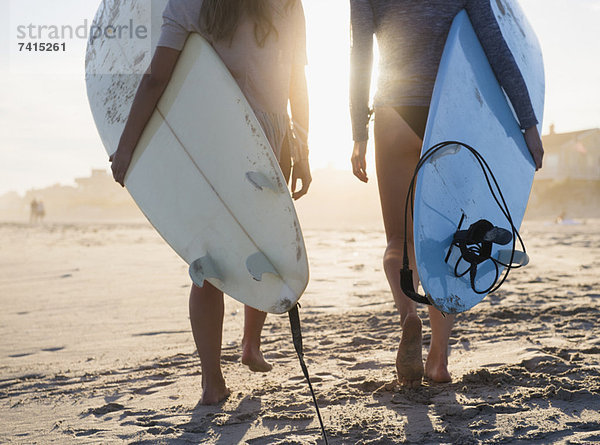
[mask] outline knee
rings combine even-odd
[[[205,281],[203,286],[200,287],[193,283],[192,284],[190,292],[190,300],[198,301],[201,300],[217,300],[223,296],[222,292],[207,281]]]
[[[383,266],[386,271],[399,269],[402,265],[404,240],[399,238],[395,238],[390,240],[384,253],[383,258]]]
[[[391,237],[388,242],[388,244],[383,257],[383,265],[385,270],[397,270],[402,268],[404,253],[404,236],[399,236],[397,237]],[[407,252],[410,256],[413,251],[413,243],[412,239],[407,239]]]

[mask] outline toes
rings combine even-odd
[[[259,356],[247,357],[242,357],[242,363],[247,366],[253,372],[268,372],[272,370],[273,366],[265,360],[261,353]]]

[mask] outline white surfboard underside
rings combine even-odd
[[[237,300],[261,310],[274,313],[284,313],[294,306],[308,284],[308,263],[302,234],[293,203],[273,152],[253,112],[232,76],[209,44],[200,35],[192,34],[183,50],[171,80],[147,126],[136,149],[126,180],[126,187],[146,217],[169,244],[188,264],[195,264],[209,282]],[[90,105],[107,154],[112,154],[116,149],[138,85],[151,58],[140,49],[139,42],[100,38],[89,42],[86,63],[86,80]],[[104,0],[96,16],[96,24],[125,23],[152,17],[151,50],[156,46],[166,0]],[[270,186],[261,187],[257,181]]]

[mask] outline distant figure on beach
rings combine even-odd
[[[308,97],[305,73],[306,57],[305,19],[301,0],[170,0],[164,12],[162,32],[149,70],[142,79],[116,153],[111,157],[113,176],[122,186],[135,148],[146,124],[171,78],[176,63],[190,33],[199,33],[211,43],[238,83],[253,109],[280,163],[287,181],[291,173],[293,198],[298,199],[306,193],[312,180],[308,160]],[[201,404],[215,404],[226,398],[230,392],[223,377],[220,362],[224,305],[223,293],[206,281],[202,288],[192,285],[189,303],[191,326],[201,362],[203,394]],[[244,333],[242,341],[242,362],[255,372],[267,372],[273,367],[264,358],[260,349],[262,328],[267,314],[246,305]],[[289,103],[294,123],[286,112]],[[302,182],[302,188],[296,192],[297,180]]]
[[[34,198],[30,203],[30,224],[32,224],[36,222],[37,218],[37,200]]]
[[[30,204],[30,224],[41,223],[45,215],[45,208],[43,202],[34,198]]]
[[[354,175],[363,182],[368,182],[365,159],[370,115],[369,102],[373,52],[373,38],[376,34],[380,55],[378,90],[374,100],[374,129],[376,170],[385,229],[388,244],[383,258],[384,268],[396,305],[401,315],[402,335],[397,354],[396,366],[399,382],[410,387],[420,386],[423,375],[435,382],[451,382],[451,376],[448,370],[448,343],[455,317],[451,314],[445,317],[435,308],[429,307],[432,335],[429,353],[424,368],[422,357],[422,323],[417,314],[417,305],[402,292],[400,282],[404,236],[404,204],[411,179],[419,158],[427,121],[433,88],[444,45],[454,17],[462,10],[466,10],[498,79],[508,95],[517,115],[527,143],[537,169],[542,167],[543,147],[536,127],[537,121],[523,77],[501,33],[489,0],[426,0],[417,2],[405,0],[351,0],[351,76],[350,99],[354,146],[351,160]],[[415,265],[412,223],[407,232],[411,262]],[[415,269],[414,283],[418,283]]]

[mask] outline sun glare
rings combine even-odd
[[[313,168],[321,168],[332,167],[349,171],[352,146],[352,138],[349,108],[349,55],[350,19],[349,2],[342,1],[303,0],[307,26],[307,48],[309,63],[306,70],[309,89],[310,105],[310,126],[311,164]],[[373,167],[371,148],[368,166]]]

